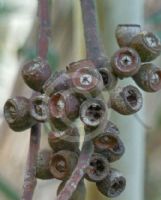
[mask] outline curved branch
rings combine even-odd
[[[31,129],[30,143],[29,148],[28,156],[27,161],[26,174],[25,172],[24,184],[23,188],[24,188],[22,199],[23,200],[32,200],[33,195],[35,187],[36,187],[36,176],[35,178],[36,172],[36,161],[39,149],[40,141],[40,124],[35,124]]]
[[[38,45],[37,50],[38,48],[38,56],[45,59],[47,55],[49,42],[50,34],[51,30],[49,13],[49,0],[38,0],[38,10],[39,26],[39,30]]]
[[[64,187],[60,193],[57,197],[57,200],[69,200],[73,193],[76,189],[80,181],[84,176],[85,172],[85,170],[89,164],[90,160],[94,150],[93,145],[91,141],[87,141],[89,142],[84,142],[82,149],[77,165],[70,178],[66,183]]]

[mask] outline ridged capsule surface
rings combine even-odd
[[[128,115],[133,114],[137,112],[142,108],[143,102],[142,94],[140,93],[139,89],[134,86],[130,85],[123,87],[118,87],[115,89],[114,89],[110,95],[110,100],[111,108],[118,112],[119,113],[123,115]]]
[[[121,47],[126,47],[130,46],[131,41],[135,35],[136,37],[136,35],[141,32],[141,26],[137,24],[119,24],[116,29],[115,34],[117,41],[118,45]]]
[[[143,31],[136,35],[131,42],[130,47],[135,49],[138,53],[140,56],[142,62],[148,62],[153,60],[159,56],[161,52],[161,42],[158,36],[157,37],[154,33],[150,32]]]
[[[115,131],[108,128],[108,122],[107,125],[104,129],[103,127],[102,131],[93,139],[94,149],[95,147],[95,152],[99,153],[105,156],[106,158],[109,162],[113,162],[120,159],[124,153],[125,152],[125,148],[123,143],[119,137],[118,133],[115,133]]]
[[[79,133],[77,128],[70,128],[65,131],[63,132],[53,132],[49,133],[48,137],[48,141],[50,146],[54,152],[57,152],[61,150],[69,150],[75,152],[77,152],[79,155]]]
[[[111,64],[113,71],[118,77],[122,78],[132,76],[137,73],[140,67],[141,61],[138,53],[133,49],[128,47],[124,47],[115,52],[111,59]]]
[[[98,190],[104,195],[110,198],[114,198],[118,196],[124,191],[126,184],[126,180],[120,172],[116,170],[111,168],[110,171],[110,172],[107,177],[103,180],[99,182],[96,183]]]
[[[138,86],[142,89],[147,92],[156,92],[161,89],[161,68],[156,65],[152,63],[145,63],[143,64],[142,64],[140,69],[138,73],[134,76],[133,77],[134,80]]]
[[[41,59],[43,58],[38,57],[24,65],[22,69],[22,75],[24,80],[29,87],[36,91],[42,92],[42,87],[46,81],[50,76],[52,72],[50,67],[46,60]]]
[[[110,166],[109,167],[109,163],[106,158],[106,156],[105,158],[102,154],[96,153],[94,153],[91,158],[90,163],[86,170],[86,174],[85,178],[90,181],[95,182],[101,181],[102,180],[108,175]]]
[[[30,114],[30,100],[24,97],[18,96],[14,98],[12,98],[7,100],[4,106],[4,115],[7,122],[10,128],[15,131],[20,132],[18,131],[23,131],[29,128],[35,124],[36,124],[36,122],[32,117]]]
[[[55,153],[54,154],[50,162],[50,171],[52,174],[54,178],[61,180],[67,180],[70,176],[76,166],[78,158],[78,155],[76,153],[66,150],[62,150]]]
[[[43,149],[45,150],[40,151],[37,158],[36,167],[36,178],[42,179],[44,180],[48,179],[52,179],[53,177],[53,176],[50,171],[49,166],[50,161],[52,158],[53,152],[51,150]]]

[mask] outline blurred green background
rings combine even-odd
[[[21,67],[25,61],[34,58],[36,54],[37,36],[37,1],[7,0],[0,0],[0,97],[0,192],[0,200],[16,200],[20,199],[22,189],[29,139],[29,130],[22,133],[15,133],[9,129],[3,117],[3,106],[5,102],[10,96],[23,95],[29,98],[31,91],[24,83],[21,77]],[[122,171],[127,178],[127,187],[125,191],[117,200],[161,200],[161,102],[161,92],[154,94],[144,94],[144,106],[143,111],[136,116],[130,117],[124,117],[112,113],[111,118],[117,123],[126,146],[126,152],[122,160],[113,165]],[[49,48],[48,59],[54,71],[64,67],[71,62],[78,60],[85,57],[85,52],[82,21],[79,0],[51,0],[52,37]],[[161,39],[161,0],[97,0],[97,4],[100,29],[100,34],[102,38],[106,53],[111,56],[117,49],[114,33],[117,23],[140,23],[145,29],[154,31]],[[33,200],[50,200],[55,198],[56,191],[59,181],[52,180],[48,181],[42,181],[38,180],[38,183]],[[93,184],[86,183],[88,189],[87,196],[87,200],[105,200],[106,198],[100,195]],[[46,128],[43,129],[41,148],[48,147],[47,140]],[[157,58],[156,63],[161,66],[161,58]]]

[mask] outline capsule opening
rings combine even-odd
[[[151,76],[150,81],[151,84],[154,89],[155,90],[159,90],[161,87],[161,70],[160,70],[153,72]]]
[[[122,180],[118,180],[114,181],[114,182],[111,186],[111,193],[113,193],[113,194],[117,192],[122,190],[124,183]]]
[[[156,35],[150,32],[147,32],[144,37],[144,40],[148,47],[156,49],[154,48],[159,48],[157,47],[161,45],[160,40]]]
[[[90,166],[95,169],[92,170],[94,174],[98,175],[103,172],[104,172],[105,168],[105,166],[103,160],[98,158],[93,159],[90,163]]]
[[[127,95],[126,98],[128,102],[132,107],[136,107],[138,102],[137,94],[136,91],[135,91],[131,89],[127,91]]]
[[[62,155],[54,155],[51,161],[50,166],[50,170],[54,177],[58,179],[62,179],[66,176],[67,170],[67,166],[65,158],[64,159]]]
[[[45,104],[42,99],[37,99],[33,102],[34,106],[35,113],[39,115],[40,116],[44,116],[46,113],[46,108]]]
[[[107,86],[109,83],[109,76],[108,72],[107,72],[103,70],[99,70],[100,73],[102,77],[104,85]]]
[[[17,115],[17,110],[16,106],[13,101],[8,100],[5,105],[4,110],[4,114],[6,119],[9,123],[13,123],[16,119]]]
[[[91,105],[87,108],[86,115],[87,117],[88,115],[89,120],[92,122],[94,122],[100,119],[103,115],[103,111],[101,105],[97,104],[93,104]]]
[[[52,116],[56,117],[60,117],[64,114],[65,104],[63,96],[59,93],[56,94],[52,96],[49,105],[50,103],[49,107],[50,105],[50,111],[52,115]]]

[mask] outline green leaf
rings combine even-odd
[[[13,188],[4,178],[0,177],[0,192],[2,192],[8,199],[13,200],[19,200],[20,198],[18,193]]]

